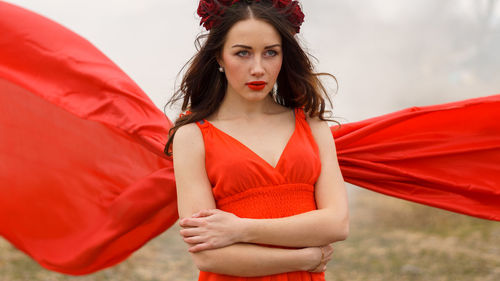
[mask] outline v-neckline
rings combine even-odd
[[[298,125],[298,120],[297,113],[295,109],[293,109],[294,117],[294,129],[292,135],[289,137],[287,142],[281,153],[275,166],[274,167],[267,161],[261,156],[240,141],[234,137],[213,125],[213,124],[205,119],[203,119],[203,121],[210,125],[213,128],[224,135],[229,138],[242,147],[268,166],[269,167],[275,170],[278,169],[279,166],[286,152],[288,147],[296,134]]]

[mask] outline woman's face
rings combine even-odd
[[[282,65],[282,60],[281,37],[276,29],[268,23],[260,20],[252,19],[247,19],[236,23],[228,32],[219,63],[224,69],[226,77],[228,81],[228,88],[226,94],[236,94],[250,101],[258,101],[264,99],[272,89],[276,81]]]

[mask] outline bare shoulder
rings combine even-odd
[[[173,154],[174,160],[179,158],[185,159],[185,157],[198,158],[204,156],[204,146],[203,137],[200,128],[194,123],[189,123],[178,128],[174,136],[172,147]]]
[[[202,132],[196,123],[189,123],[178,128],[174,137],[172,150],[173,152],[173,163],[176,186],[178,211],[181,218],[190,217],[195,213],[204,209],[212,209],[216,207],[212,192],[212,188],[206,172],[205,161],[205,150]]]
[[[202,139],[202,135],[199,127],[194,123],[189,123],[178,128],[174,137],[174,141],[179,141],[180,138],[183,141],[188,140],[194,138],[199,138],[200,141]]]
[[[317,128],[326,127],[324,126],[328,127],[328,125],[327,121],[324,121],[320,119],[320,118],[316,116],[317,117],[311,117],[306,113],[305,112],[306,119],[310,126],[312,130],[314,126],[317,130]]]
[[[318,147],[321,155],[327,158],[336,157],[337,153],[337,150],[335,146],[335,141],[333,138],[332,132],[328,123],[328,121],[321,120],[318,116],[311,118],[306,113],[306,119],[311,129],[311,132]]]
[[[317,136],[326,137],[324,136],[332,137],[332,135],[330,127],[327,121],[322,120],[318,117],[312,117],[312,119],[309,115],[305,114],[306,115],[306,119],[313,134],[313,135]]]

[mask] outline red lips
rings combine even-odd
[[[265,88],[265,87],[267,83],[264,81],[253,81],[245,84],[251,89],[255,91],[259,91]]]

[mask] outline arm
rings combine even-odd
[[[348,207],[346,190],[338,162],[334,140],[328,123],[317,118],[311,119],[307,117],[313,135],[318,145],[321,162],[321,173],[315,185],[315,197],[318,209],[313,211],[289,217],[266,220],[248,220],[244,225],[242,242],[261,243],[276,245],[297,247],[314,246],[321,246],[346,239],[349,231]],[[287,233],[287,235],[280,235],[280,233]]]
[[[317,266],[321,259],[321,251],[313,248],[307,248],[290,250],[290,249],[271,248],[248,244],[238,243],[226,247],[202,251],[196,253],[192,253],[193,258],[198,268],[203,271],[207,271],[221,274],[245,277],[252,277],[269,275],[297,271],[305,271],[322,272],[325,268],[311,269]]]
[[[248,219],[238,218],[218,210],[204,210],[195,214],[195,217],[181,220],[181,226],[193,228],[181,230],[186,242],[198,243],[189,250],[196,251],[211,248],[202,242],[212,240],[212,247],[222,246],[238,242],[255,243],[294,247],[305,247],[326,245],[338,241],[345,240],[348,234],[349,228],[347,198],[346,191],[337,158],[334,140],[327,122],[317,118],[308,120],[312,133],[318,145],[322,167],[320,175],[315,186],[315,197],[318,209],[305,213],[288,217],[273,219]],[[227,235],[230,228],[233,233]]]
[[[248,244],[235,244],[227,247],[191,253],[192,258],[200,270],[230,275],[247,276],[261,276],[293,271],[310,270],[319,264],[321,256],[320,248],[292,249],[282,249],[265,247]],[[212,194],[211,185],[206,174],[204,145],[201,133],[195,124],[188,124],[178,129],[173,142],[173,156],[177,193],[179,218],[186,218],[201,210],[215,208],[215,201]]]

